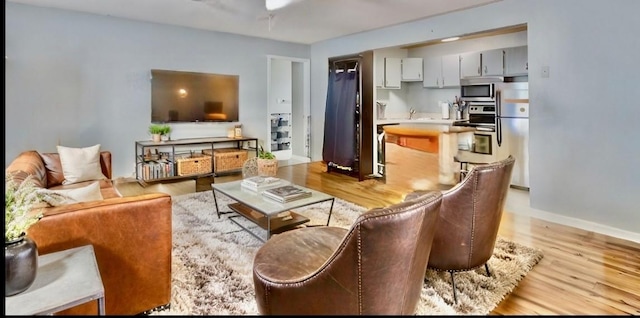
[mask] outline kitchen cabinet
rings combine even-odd
[[[388,57],[383,59],[382,67],[378,66],[380,71],[378,74],[378,82],[376,86],[380,88],[395,89],[400,89],[400,85],[402,80],[402,58],[396,57]]]
[[[487,76],[502,76],[504,73],[504,51],[501,49],[496,49],[479,52],[471,52],[460,54],[460,77]]]
[[[428,58],[424,60],[424,76],[423,87],[451,87],[460,85],[460,58],[458,54],[452,54],[443,56]]]
[[[402,81],[423,81],[423,58],[403,58],[401,61],[402,77]]]
[[[495,49],[497,50],[492,50],[481,52],[481,56],[482,76],[500,76],[504,74],[504,51],[501,49]]]
[[[505,56],[505,75],[528,75],[528,46],[520,46],[518,47],[504,48]]]
[[[463,79],[465,77],[480,76],[481,74],[481,57],[480,52],[469,52],[460,54],[460,75]]]

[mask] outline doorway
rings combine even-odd
[[[283,166],[301,163],[307,163],[311,161],[311,129],[310,106],[310,60],[290,57],[268,55],[268,79],[267,84],[268,90],[267,95],[268,101],[267,132],[266,136],[270,136],[270,142],[265,144],[265,148],[274,153],[278,161],[279,165]]]

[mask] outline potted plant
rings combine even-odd
[[[171,131],[171,127],[169,125],[163,124],[151,124],[149,127],[149,132],[152,136],[153,141],[156,142],[160,142],[162,138],[162,136],[168,135]]]
[[[35,280],[37,269],[37,259],[38,255],[36,243],[26,235],[27,230],[35,223],[42,218],[42,213],[35,210],[41,201],[41,196],[31,174],[21,182],[17,183],[12,174],[5,174],[5,296],[11,296],[27,290]]]
[[[261,144],[259,148],[257,161],[258,165],[258,171],[259,175],[264,176],[275,176],[277,173],[278,164],[276,156],[271,152],[265,151]]]

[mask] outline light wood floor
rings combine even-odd
[[[505,210],[498,235],[526,245],[544,250],[544,258],[493,311],[493,315],[640,315],[640,244],[575,228],[544,221]],[[298,184],[324,192],[368,208],[384,206],[401,201],[408,192],[418,189],[445,190],[451,187],[437,184],[438,166],[437,155],[404,148],[395,148],[393,144],[387,143],[388,153],[386,180],[368,180],[359,182],[354,178],[336,173],[327,173],[325,164],[318,162],[280,167],[277,176]],[[197,191],[211,191],[209,179],[199,179],[196,185]],[[214,179],[218,182],[240,178],[238,175]],[[409,166],[408,162],[422,163]]]

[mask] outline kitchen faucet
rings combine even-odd
[[[409,117],[409,119],[413,119],[413,115],[417,112],[416,111],[414,108],[410,108]]]

